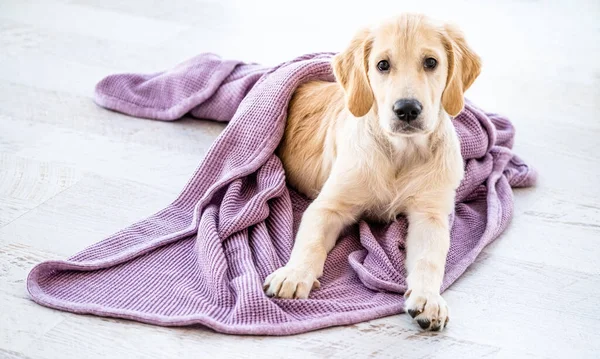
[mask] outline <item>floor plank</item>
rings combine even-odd
[[[0,228],[0,243],[10,243],[29,246],[63,257],[69,256],[131,224],[148,216],[163,208],[176,198],[178,190],[167,191],[137,182],[91,175],[87,175],[76,184],[63,191],[58,195],[24,214],[18,219]]]
[[[29,211],[73,185],[81,178],[81,173],[73,168],[58,166],[54,163],[34,161],[0,152],[0,228],[15,220]]]

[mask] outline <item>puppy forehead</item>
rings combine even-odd
[[[373,50],[376,52],[387,52],[404,54],[408,55],[413,54],[419,54],[425,50],[437,52],[443,47],[439,26],[420,16],[402,16],[398,18],[384,23],[373,30]]]

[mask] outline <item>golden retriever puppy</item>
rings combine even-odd
[[[286,131],[278,150],[290,185],[314,200],[304,213],[289,262],[266,278],[265,290],[268,295],[284,298],[307,298],[313,287],[318,287],[327,254],[333,248],[342,229],[362,218],[391,222],[400,214],[405,214],[409,222],[406,244],[407,290],[405,294],[407,311],[423,329],[442,330],[449,319],[447,305],[440,292],[449,245],[449,215],[453,212],[455,192],[463,176],[463,165],[458,138],[450,119],[461,111],[464,105],[464,93],[480,73],[480,59],[468,46],[462,34],[453,26],[435,23],[421,15],[402,15],[373,28],[358,32],[347,49],[335,56],[332,63],[337,83],[315,81],[304,84],[297,89],[290,103]]]

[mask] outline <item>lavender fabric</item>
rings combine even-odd
[[[388,224],[361,222],[345,230],[327,259],[320,289],[313,291],[308,300],[268,299],[261,287],[266,276],[287,262],[301,216],[310,201],[286,185],[284,171],[275,151],[284,131],[287,105],[294,90],[300,83],[312,80],[334,81],[330,65],[331,54],[307,55],[272,68],[221,59],[213,54],[202,54],[166,72],[149,75],[118,74],[107,77],[97,85],[95,99],[100,106],[131,115],[160,120],[175,120],[187,114],[195,117],[229,122],[179,196],[166,208],[63,261],[47,261],[38,265],[30,272],[27,284],[30,295],[38,304],[71,312],[123,318],[164,326],[203,325],[224,333],[274,335],[294,334],[331,326],[355,323],[402,312],[406,273],[403,263],[407,221],[403,216]],[[462,154],[465,160],[465,177],[457,192],[455,212],[452,216],[451,243],[442,290],[448,288],[476,258],[480,251],[505,229],[513,213],[512,188],[530,186],[535,182],[535,173],[512,152],[514,130],[507,118],[484,112],[468,102],[463,112],[453,120],[460,138]]]

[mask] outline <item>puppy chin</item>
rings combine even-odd
[[[426,134],[429,132],[420,119],[418,119],[409,123],[395,119],[390,120],[390,133],[395,136],[409,137]]]

